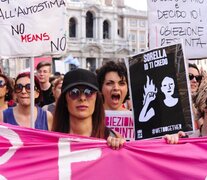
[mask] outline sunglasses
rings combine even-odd
[[[91,98],[92,96],[96,91],[88,88],[83,89],[73,88],[72,90],[71,88],[68,92],[70,98],[74,100],[80,98],[81,94],[84,94],[86,98]]]
[[[2,88],[7,84],[1,80],[0,81],[0,88]]]
[[[189,74],[189,79],[191,80],[195,78],[197,82],[200,82],[202,80],[202,76],[201,75],[195,76],[193,74]]]
[[[16,84],[14,88],[14,91],[17,93],[21,93],[23,90],[24,87],[27,93],[29,93],[31,92],[31,86],[29,83],[25,85],[20,84]],[[37,90],[36,86],[35,89],[36,90]]]
[[[2,84],[1,82],[0,84],[0,88],[3,88],[6,84],[7,83]]]

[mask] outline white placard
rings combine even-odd
[[[66,4],[65,0],[31,0],[27,1],[23,0],[0,0],[0,37],[1,41],[0,50],[0,57],[30,57],[46,55],[55,55],[64,53],[66,49]]]
[[[149,37],[150,48],[153,48],[167,45],[171,43],[176,43],[182,40],[185,46],[186,54],[186,58],[207,58],[207,52],[206,50],[207,46],[207,18],[206,13],[207,5],[207,1],[203,0],[148,0],[148,9],[149,27],[149,31],[150,39]]]
[[[106,122],[106,126],[115,131],[121,134],[125,139],[129,141],[133,141],[134,139],[134,122],[133,115],[132,111],[121,111],[105,110]]]
[[[55,60],[55,70],[56,72],[60,72],[61,74],[65,74],[66,73],[65,64],[63,61],[59,60]]]

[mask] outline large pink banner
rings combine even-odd
[[[75,136],[71,136],[63,134],[36,130],[1,124],[0,127],[0,179],[17,180],[27,179],[34,180],[32,179],[69,180],[81,180],[85,179],[96,180],[112,180],[157,179],[205,179],[207,176],[207,138],[183,139],[176,145],[172,145],[166,144],[165,140],[161,139],[155,140],[143,140],[131,142],[127,142],[121,150],[113,150],[107,146],[106,141],[88,138],[88,139]]]

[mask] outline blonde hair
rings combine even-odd
[[[207,92],[207,76],[205,73],[205,77],[204,75],[200,85],[195,97],[193,100],[194,100],[195,106],[200,114],[203,114],[205,108],[206,108]]]

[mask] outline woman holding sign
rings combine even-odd
[[[99,89],[102,93],[102,95],[104,103],[104,107],[106,115],[106,125],[112,129],[116,130],[116,132],[120,134],[127,140],[133,140],[134,138],[134,122],[132,113],[133,112],[128,110],[132,110],[132,106],[131,101],[129,97],[128,90],[128,84],[127,71],[126,67],[124,63],[120,62],[118,62],[110,61],[105,64],[99,69],[97,71],[97,77],[99,84]]]

